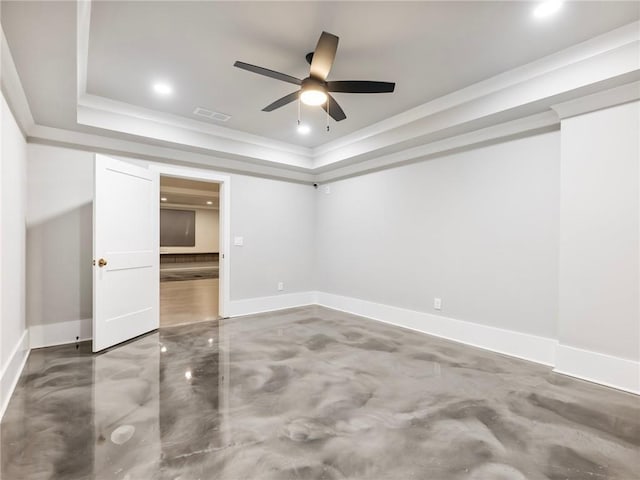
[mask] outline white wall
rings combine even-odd
[[[244,247],[233,246],[231,289],[231,299],[235,300],[314,290],[313,274],[315,239],[315,217],[314,213],[315,191],[311,185],[307,185],[239,175],[232,178],[231,221],[232,237],[243,236]],[[282,280],[286,290],[278,293],[276,284]]]
[[[634,102],[562,120],[561,221],[560,260],[559,341],[565,346],[638,362],[640,356],[640,102]],[[568,354],[580,354],[573,350],[568,350]],[[640,390],[640,379],[636,386]]]
[[[26,142],[3,96],[1,100],[1,120],[0,203],[0,267],[1,271],[0,320],[0,417],[3,412],[28,351],[28,338],[25,317],[25,248]]]
[[[91,259],[93,176],[93,153],[45,145],[30,144],[28,161],[29,201],[27,214],[28,226],[28,308],[30,325],[48,325],[91,317]],[[244,247],[233,247],[230,287],[231,300],[237,300],[312,290],[314,219],[313,215],[314,193],[312,186],[238,175],[231,175],[231,207],[232,235],[244,235],[245,243]],[[285,281],[285,291],[277,292],[277,281]]]
[[[92,313],[92,228],[93,196],[93,154],[69,149],[61,149],[29,143],[28,150],[27,264],[27,315],[30,326],[91,319]]]
[[[555,339],[557,305],[559,185],[559,135],[557,131],[478,148],[410,165],[347,179],[330,184],[331,194],[326,194],[323,186],[318,190],[317,261],[318,289],[324,292]],[[442,311],[433,309],[434,296],[442,299]]]
[[[195,210],[195,245],[192,247],[161,247],[160,253],[215,253],[219,252],[219,210],[215,209],[197,208],[190,206],[173,206],[164,208],[171,209]]]

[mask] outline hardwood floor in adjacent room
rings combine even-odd
[[[219,279],[206,279],[160,282],[160,323],[162,327],[218,319],[218,311]]]

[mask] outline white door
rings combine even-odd
[[[155,329],[159,326],[159,172],[96,154],[95,163],[94,218],[93,247],[94,259],[93,290],[93,352],[99,351]]]

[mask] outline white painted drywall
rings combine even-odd
[[[28,144],[27,259],[27,315],[30,325],[38,325],[72,321],[92,318],[92,240],[93,184],[93,155],[87,152]]]
[[[29,144],[28,175],[29,186],[28,221],[28,307],[30,325],[50,324],[91,317],[91,268],[93,173],[93,153],[40,144]],[[234,300],[312,290],[314,220],[314,191],[312,186],[254,177],[232,175],[231,206],[232,235],[245,237],[244,247],[233,247],[230,294]],[[276,284],[280,281],[285,282],[285,290],[278,293]]]
[[[561,213],[559,307],[559,339],[561,344],[640,362],[640,159],[640,102],[635,102],[562,120]]]
[[[236,300],[314,290],[313,275],[315,239],[315,216],[314,207],[316,190],[310,185],[238,175],[232,177],[231,212],[231,237],[243,236],[244,246],[230,246],[233,250],[231,272],[231,299]],[[276,284],[280,281],[284,283],[284,290],[278,293]]]
[[[215,209],[195,208],[191,206],[187,206],[181,207],[177,206],[175,207],[166,207],[172,209],[195,210],[195,246],[191,247],[161,247],[160,252],[163,253],[215,253],[219,252],[219,210]]]
[[[546,337],[556,338],[559,187],[559,132],[555,131],[483,147],[332,183],[328,195],[323,185],[317,190],[317,287],[320,291]],[[442,311],[433,310],[434,297],[442,298]]]
[[[26,142],[3,96],[0,96],[1,121],[0,202],[0,283],[2,287],[0,298],[0,416],[8,400],[8,396],[19,373],[21,364],[26,355],[24,340],[26,331],[25,310],[25,236],[26,170]]]

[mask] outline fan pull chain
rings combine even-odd
[[[298,111],[297,126],[300,127],[301,123],[301,104],[300,95],[298,95],[298,102],[297,100],[298,107]]]
[[[329,120],[329,111],[330,103],[328,99],[327,99],[326,118],[326,131],[328,132],[330,131]]]

